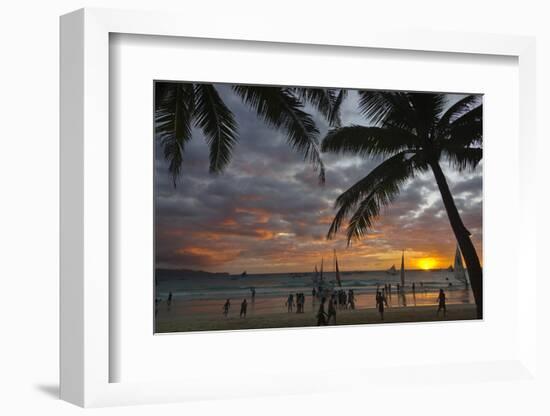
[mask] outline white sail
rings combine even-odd
[[[467,286],[469,284],[467,275],[462,262],[462,256],[459,248],[457,244],[455,255],[454,269],[454,273],[455,279],[464,284]]]
[[[404,288],[405,284],[405,277],[404,260],[404,250],[402,253],[402,257],[400,275],[401,283],[401,287]]]

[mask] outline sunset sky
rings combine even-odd
[[[200,131],[195,129],[192,140],[186,147],[181,177],[174,189],[161,148],[156,150],[156,267],[180,268],[218,272],[240,273],[245,270],[249,273],[310,272],[324,258],[330,267],[333,249],[337,250],[341,270],[379,270],[400,265],[401,250],[405,250],[406,268],[431,268],[448,267],[453,262],[456,243],[434,179],[431,172],[417,177],[405,185],[401,193],[377,220],[375,230],[363,240],[347,247],[344,230],[332,240],[327,240],[326,235],[335,212],[333,207],[335,199],[382,161],[324,153],[323,158],[326,167],[326,185],[319,185],[316,171],[286,143],[285,134],[267,126],[232,93],[229,86],[215,85],[220,94],[235,115],[239,128],[239,142],[234,149],[232,161],[223,174],[215,175],[209,173],[208,148]],[[481,261],[482,257],[482,164],[475,171],[460,173],[443,164],[444,171],[465,225],[469,229]],[[357,110],[357,94],[351,91],[343,106],[342,125],[356,124],[369,125]],[[306,108],[314,118],[323,138],[328,128],[326,121],[312,109]]]

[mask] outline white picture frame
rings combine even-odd
[[[534,185],[530,179],[535,169],[536,136],[535,127],[535,40],[529,37],[464,33],[434,33],[430,31],[402,31],[362,28],[328,34],[320,27],[305,31],[299,28],[289,27],[283,31],[267,22],[260,27],[240,28],[237,33],[231,22],[220,17],[207,25],[200,19],[186,19],[182,26],[183,17],[176,14],[98,9],[83,9],[61,17],[61,287],[60,324],[61,398],[81,406],[92,406],[168,402],[205,398],[287,393],[310,393],[314,387],[300,383],[285,383],[284,374],[270,374],[263,380],[250,381],[240,380],[231,388],[221,392],[212,381],[194,376],[182,381],[111,382],[110,366],[117,358],[110,348],[110,314],[111,302],[109,277],[112,265],[109,252],[110,230],[110,171],[113,167],[109,151],[109,36],[114,33],[259,42],[278,42],[283,49],[285,44],[316,45],[393,50],[426,51],[444,54],[503,55],[517,58],[519,70],[519,137],[523,145],[519,149],[519,203],[520,223],[517,227],[519,241],[517,257],[525,277],[525,287],[536,288],[537,272],[534,259],[537,220],[532,210]],[[536,298],[532,292],[518,288],[517,319],[523,323],[519,328],[516,356],[494,362],[442,363],[433,371],[451,373],[459,380],[474,382],[499,376],[518,381],[536,377],[536,320],[531,318],[536,314]],[[370,377],[400,377],[401,368],[393,368],[370,372]],[[414,383],[421,370],[409,371],[410,383]],[[471,378],[472,373],[484,376]]]

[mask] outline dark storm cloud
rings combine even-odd
[[[208,172],[209,160],[208,147],[201,132],[193,129],[193,139],[186,144],[181,176],[174,188],[161,147],[156,148],[156,260],[159,267],[197,268],[214,271],[239,272],[246,269],[250,272],[259,271],[310,270],[321,255],[328,255],[334,247],[342,250],[342,256],[352,268],[359,268],[365,258],[369,268],[385,266],[400,249],[413,247],[418,253],[440,251],[442,246],[452,254],[455,242],[433,176],[428,172],[407,183],[390,208],[386,208],[376,223],[376,229],[364,240],[347,249],[343,235],[330,242],[325,238],[334,214],[334,202],[337,197],[376,166],[380,161],[332,154],[322,155],[326,168],[326,185],[319,186],[317,174],[301,155],[291,149],[282,133],[266,125],[225,85],[215,85],[220,94],[235,115],[239,128],[239,141],[234,150],[231,162],[223,174],[213,175]],[[454,172],[449,177],[449,183],[467,228],[481,236],[481,175],[480,170],[462,175]],[[343,107],[343,124],[366,124],[357,111],[357,97],[353,92]],[[325,120],[309,107],[323,138],[328,128]]]

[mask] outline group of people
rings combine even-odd
[[[246,298],[245,297],[241,303],[241,305],[239,317],[242,318],[246,318],[248,303]],[[228,316],[231,304],[230,299],[227,299],[223,307],[223,314],[226,318]]]
[[[322,326],[330,324],[332,319],[333,324],[336,324],[337,309],[348,309],[355,310],[355,295],[353,289],[346,291],[340,288],[340,290],[333,292],[329,301],[327,312],[325,310],[326,297],[322,297],[316,317],[317,317],[317,326]]]
[[[296,293],[294,298],[294,294],[289,294],[285,303],[285,305],[287,308],[287,312],[292,312],[295,305],[296,307],[296,313],[304,313],[305,297],[304,292],[299,292],[301,293]],[[296,299],[296,301],[294,304],[294,299]]]
[[[349,289],[347,292],[343,289],[339,289],[331,294],[331,302],[335,304],[339,309],[355,309],[355,297],[353,289]]]

